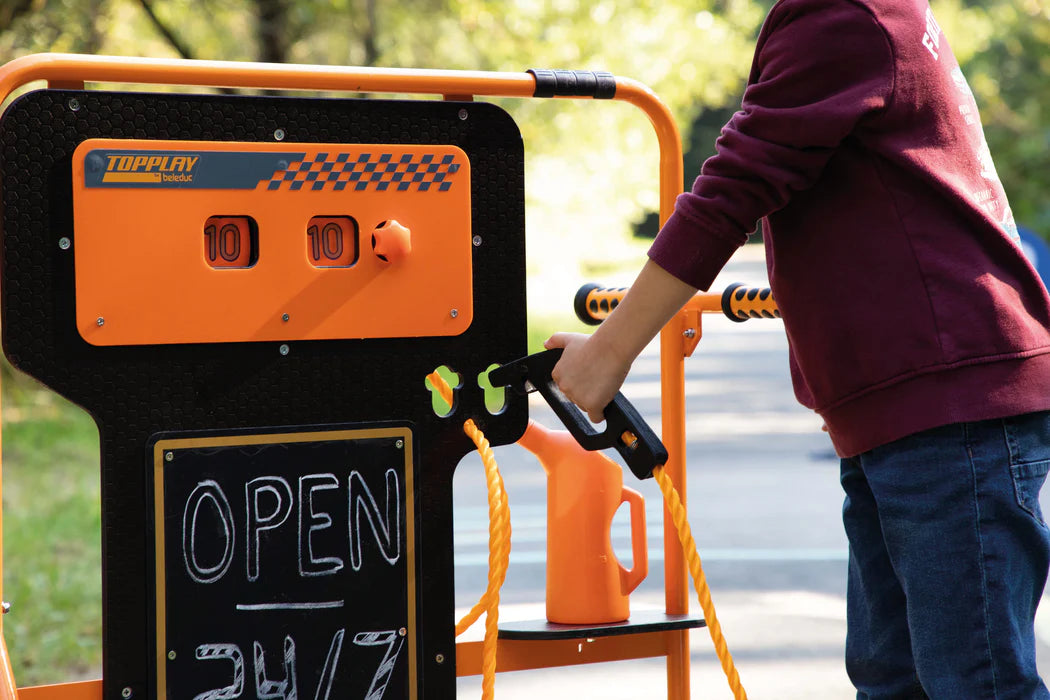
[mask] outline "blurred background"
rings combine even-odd
[[[0,63],[28,53],[51,51],[118,55],[367,66],[522,71],[532,67],[606,70],[650,85],[671,109],[682,132],[687,188],[712,149],[721,126],[738,107],[758,29],[772,2],[745,0],[11,0],[0,0]],[[3,623],[20,685],[97,676],[100,663],[98,437],[89,416],[3,366],[4,478],[4,597],[16,606]],[[583,281],[628,283],[657,228],[657,145],[651,126],[641,112],[625,104],[543,100],[494,100],[513,115],[525,140],[530,344],[533,350],[552,330],[581,328],[572,318],[571,297]],[[1018,222],[1038,239],[1050,236],[1050,93],[1043,84],[1050,71],[1050,0],[935,0],[931,4],[971,84],[982,113],[988,141]],[[778,323],[757,359],[726,348],[724,361],[784,363],[786,349]],[[818,421],[804,422],[804,449],[824,460]],[[743,255],[743,269],[764,281],[759,248]],[[733,559],[733,577],[750,577],[744,559]],[[822,476],[834,491],[835,467]],[[788,391],[780,375],[777,392]],[[761,440],[748,433],[741,442]]]

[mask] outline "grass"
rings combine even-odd
[[[13,606],[4,618],[3,627],[18,684],[22,686],[97,676],[101,663],[101,523],[98,434],[94,422],[83,411],[46,390],[21,390],[14,400],[5,395],[3,430],[3,598]]]

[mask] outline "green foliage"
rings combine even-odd
[[[1050,207],[1047,202],[1050,191],[1050,95],[1044,87],[1044,78],[1050,71],[1050,0],[1024,0],[963,6],[956,0],[938,6],[937,11],[955,18],[959,31],[948,33],[960,48],[956,49],[981,109],[987,138],[1018,223],[1034,229],[1045,237],[1050,237]]]
[[[5,616],[3,627],[19,686],[51,682],[96,674],[101,662],[101,523],[98,434],[93,422],[84,412],[50,394],[36,390],[18,405],[4,407],[3,511],[4,599],[12,602],[12,612]]]

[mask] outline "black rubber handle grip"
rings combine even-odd
[[[733,283],[724,290],[721,301],[723,313],[733,321],[742,322],[752,318],[780,318],[780,312],[769,288],[748,287],[741,283]]]
[[[552,349],[519,359],[492,370],[488,375],[493,386],[508,386],[520,392],[528,391],[526,382],[539,392],[580,445],[590,452],[612,447],[620,454],[634,474],[640,479],[650,478],[654,467],[665,464],[668,458],[667,449],[630,402],[620,392],[604,410],[605,429],[599,433],[584,413],[562,393],[552,378],[552,372],[562,353],[562,349]]]

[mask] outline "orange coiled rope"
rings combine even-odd
[[[708,630],[729,685],[736,700],[746,700],[747,696],[743,688],[718,620],[697,549],[686,514],[686,510],[671,479],[662,466],[653,468],[653,474],[663,494],[664,500],[679,535],[687,565],[690,571]]]
[[[464,431],[474,443],[483,461],[487,485],[489,512],[489,569],[487,589],[476,604],[457,624],[455,630],[456,637],[466,631],[484,612],[486,616],[484,640],[482,647],[482,700],[493,700],[497,657],[498,613],[500,590],[506,577],[509,561],[511,528],[509,506],[503,481],[489,443],[471,418],[464,423]],[[453,393],[447,382],[435,371],[426,377],[449,406],[453,406]]]

